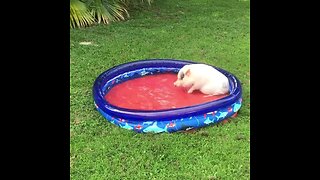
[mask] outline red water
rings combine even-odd
[[[199,91],[195,91],[190,94],[187,93],[187,89],[180,87],[175,87],[173,84],[177,78],[176,74],[169,73],[165,74],[151,75],[133,79],[119,84],[110,89],[110,91],[106,94],[105,99],[113,105],[120,107],[129,109],[148,110],[159,110],[177,108],[190,106],[212,101],[223,98],[228,95],[211,96],[203,94]]]

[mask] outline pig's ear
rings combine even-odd
[[[190,69],[188,69],[185,74],[187,75],[185,76],[190,76],[191,74],[191,73]]]

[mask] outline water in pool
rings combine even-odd
[[[199,91],[195,91],[191,94],[187,94],[187,89],[179,87],[175,87],[173,84],[176,79],[177,79],[177,75],[172,73],[166,73],[164,74],[150,75],[137,78],[121,83],[115,86],[106,94],[105,99],[110,103],[115,106],[128,109],[147,110],[161,110],[168,109],[179,108],[196,105],[212,101],[223,98],[228,95],[211,96],[203,94]]]

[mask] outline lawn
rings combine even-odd
[[[80,29],[70,29],[70,178],[83,180],[94,179],[232,179],[250,179],[250,18],[250,1],[228,0],[155,0],[151,7],[132,13],[130,18],[126,21]],[[206,127],[192,133],[184,133],[138,134],[133,131],[120,128],[106,121],[95,109],[92,96],[92,88],[95,78],[104,71],[116,65],[137,60],[151,58],[167,58],[191,60],[210,64],[225,69],[238,77],[242,84],[243,92],[243,105],[239,112],[238,117],[223,125],[217,125]],[[92,42],[92,45],[81,45],[80,42]]]

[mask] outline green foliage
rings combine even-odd
[[[153,0],[70,0],[70,28],[80,27],[84,27],[89,26],[95,23],[101,24],[99,23],[109,24],[110,22],[117,21],[125,20],[129,15],[128,10],[131,6],[135,6],[138,1],[141,5],[147,3],[150,5]]]
[[[93,24],[95,20],[94,19],[90,13],[85,3],[82,2],[78,0],[70,0],[70,26],[71,28],[78,27],[82,27],[87,26]]]

